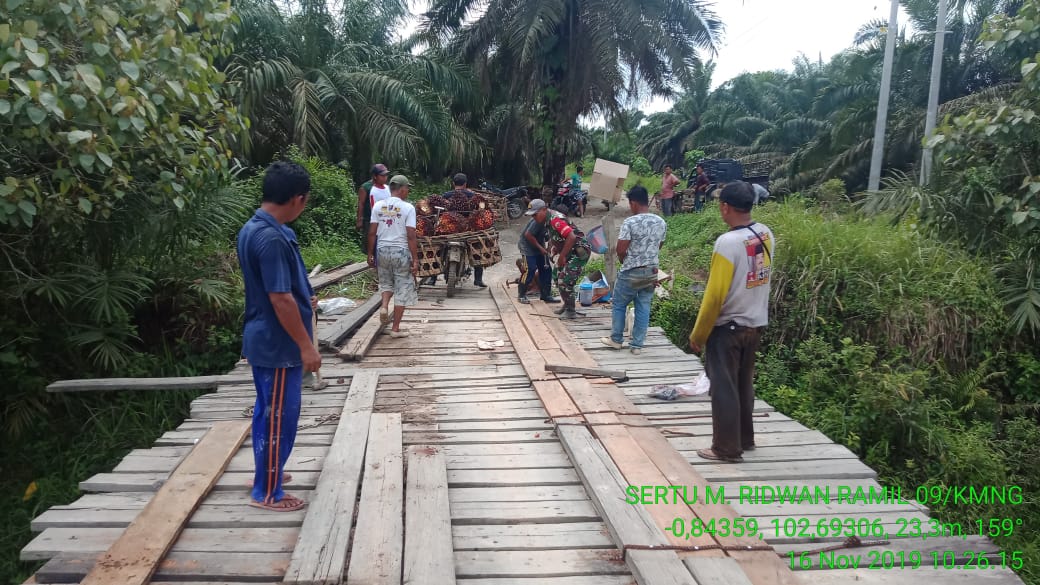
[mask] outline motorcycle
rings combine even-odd
[[[520,186],[504,189],[500,189],[486,181],[480,182],[480,189],[488,191],[497,194],[506,198],[507,202],[507,215],[509,219],[516,219],[523,215],[532,199],[536,198],[528,186]]]
[[[586,192],[576,188],[572,188],[570,181],[566,181],[557,186],[556,194],[549,206],[551,208],[566,214],[580,217],[588,196]]]

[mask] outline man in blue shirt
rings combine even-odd
[[[290,478],[283,471],[294,444],[300,410],[303,372],[317,372],[322,358],[312,343],[312,320],[317,300],[310,285],[294,231],[285,225],[297,219],[305,208],[310,192],[310,176],[299,164],[275,161],[267,170],[263,182],[263,203],[238,234],[237,251],[245,285],[246,301],[243,341],[243,355],[251,364],[257,394],[252,423],[252,437],[255,465],[255,473],[250,505],[274,511],[294,511],[304,507],[305,501],[283,492],[282,483]]]

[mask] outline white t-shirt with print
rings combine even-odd
[[[659,216],[649,213],[643,213],[627,217],[621,225],[618,239],[630,242],[621,270],[626,270],[641,267],[657,267],[659,263],[659,249],[666,236],[666,222]]]
[[[371,223],[378,224],[377,231],[377,248],[392,247],[408,247],[407,227],[416,228],[416,213],[413,205],[396,197],[390,197],[377,202],[373,207],[371,218]]]
[[[391,198],[391,194],[388,184],[381,187],[373,184],[369,191],[370,203],[373,209],[377,202]]]

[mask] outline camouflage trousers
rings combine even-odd
[[[567,259],[566,265],[562,268],[556,268],[556,284],[565,307],[571,309],[575,308],[576,295],[575,294],[575,288],[589,259],[589,254],[586,252],[572,250]]]

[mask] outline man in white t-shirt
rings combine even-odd
[[[620,229],[616,250],[618,259],[622,261],[621,269],[618,273],[612,295],[612,336],[600,338],[603,344],[614,349],[622,349],[627,307],[629,303],[634,303],[634,318],[630,346],[632,354],[641,354],[649,324],[652,298],[657,281],[659,261],[659,251],[665,239],[667,226],[665,220],[649,211],[649,194],[643,186],[635,186],[627,194],[632,215],[626,218]]]
[[[418,269],[418,258],[416,234],[416,212],[414,206],[405,200],[411,185],[407,177],[397,174],[389,182],[390,197],[376,202],[372,209],[368,239],[369,249],[368,264],[378,267],[379,290],[382,294],[382,304],[380,310],[380,320],[384,325],[390,320],[388,312],[389,301],[393,297],[395,304],[391,333],[391,337],[407,337],[409,332],[399,330],[405,307],[415,305],[418,300],[415,279]]]

